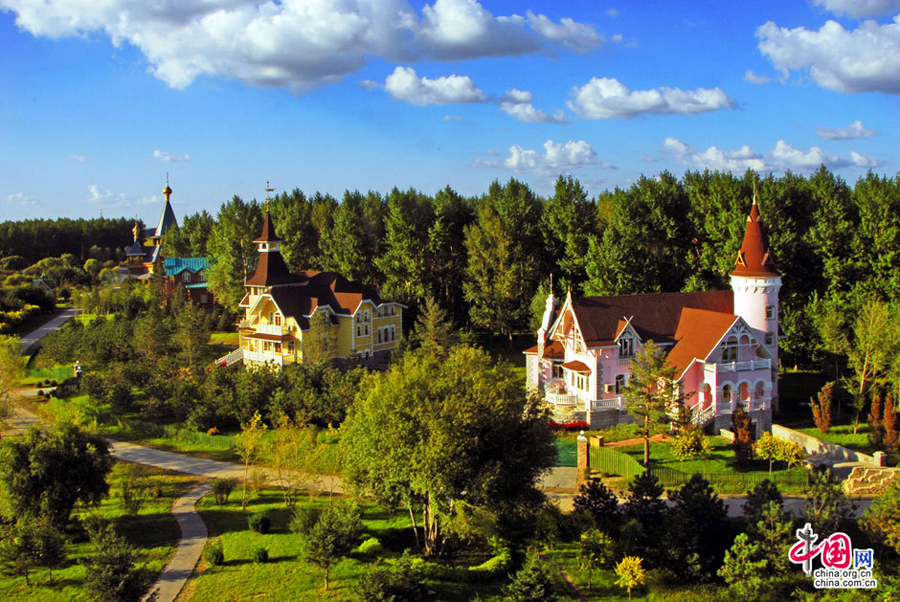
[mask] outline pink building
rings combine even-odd
[[[646,341],[653,340],[668,356],[668,361],[676,367],[677,382],[698,426],[731,429],[731,413],[739,403],[749,412],[758,434],[771,428],[773,407],[777,408],[778,334],[778,294],[782,282],[767,249],[755,198],[734,270],[731,274],[731,291],[576,297],[569,293],[560,307],[552,293],[548,298],[537,345],[525,351],[528,387],[542,391],[558,421],[585,420],[595,429],[631,420],[621,396],[630,376],[631,360]]]

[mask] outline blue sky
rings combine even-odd
[[[274,188],[329,192],[340,198],[345,188],[388,192],[393,185],[433,193],[447,184],[464,194],[482,194],[493,179],[521,178],[541,194],[549,194],[559,173],[577,176],[593,195],[666,169],[680,176],[686,169],[807,173],[824,163],[851,183],[870,169],[893,176],[900,170],[898,95],[900,91],[900,0],[577,2],[441,0],[289,0],[258,2],[235,0],[0,0],[0,218],[125,216],[157,221],[167,171],[178,217],[203,209],[213,212],[232,195],[261,199],[268,179]]]

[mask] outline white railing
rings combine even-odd
[[[771,405],[771,398],[763,398],[761,399],[743,400],[735,402],[720,402],[716,405],[718,415],[730,414],[737,408],[736,404],[741,406],[747,411],[759,411],[769,409]]]
[[[616,397],[614,398],[595,400],[591,401],[591,408],[594,410],[610,409],[625,410],[625,401],[623,397]]]
[[[733,406],[732,402],[720,402],[716,405],[718,414],[728,414],[732,413]]]
[[[578,396],[565,393],[558,393],[546,392],[545,397],[548,403],[559,406],[573,406],[577,405],[579,400]]]
[[[715,417],[716,409],[714,405],[711,405],[698,411],[696,409],[696,405],[692,410],[692,423],[693,423],[702,428]]]
[[[230,366],[235,363],[240,362],[243,356],[244,349],[238,348],[231,352],[217,359],[215,363],[220,366],[224,364],[226,366]]]
[[[272,352],[244,351],[244,358],[251,361],[267,363],[273,363],[276,365],[283,365],[283,359],[281,354],[277,354]]]
[[[631,357],[621,357],[617,359],[617,365],[630,365],[631,362],[633,358]]]
[[[257,333],[263,334],[278,335],[284,335],[284,327],[270,324],[261,324],[256,327]]]
[[[706,371],[712,372],[714,371],[719,373],[726,372],[734,372],[756,370],[767,369],[771,369],[771,359],[759,359],[755,360],[742,362],[714,363],[707,363],[704,367]]]

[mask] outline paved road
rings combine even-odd
[[[65,309],[59,314],[40,327],[20,338],[20,348],[24,354],[28,354],[34,351],[39,344],[41,338],[60,327],[66,322],[74,317],[78,310],[74,309]]]

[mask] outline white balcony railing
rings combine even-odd
[[[548,403],[558,406],[575,406],[578,404],[579,400],[578,396],[565,393],[560,393],[546,392],[545,397]]]
[[[284,334],[284,327],[270,324],[261,324],[256,327],[257,332],[261,334],[265,334],[276,335],[280,336]]]
[[[633,358],[631,357],[619,357],[617,360],[617,365],[630,365],[631,362]]]
[[[594,410],[615,409],[625,411],[625,401],[623,397],[616,397],[607,399],[593,400],[590,407]]]
[[[280,366],[283,365],[283,358],[280,353],[270,352],[248,351],[244,351],[244,358],[250,361],[269,363],[273,363]]]
[[[762,398],[760,399],[745,400],[736,402],[747,411],[757,411],[766,410],[771,407],[771,398]],[[716,411],[718,415],[731,414],[736,408],[735,402],[718,402],[716,405]]]
[[[753,361],[718,363],[708,363],[704,365],[705,371],[722,373],[725,372],[735,372],[756,370],[767,369],[771,369],[771,359],[758,359]]]

